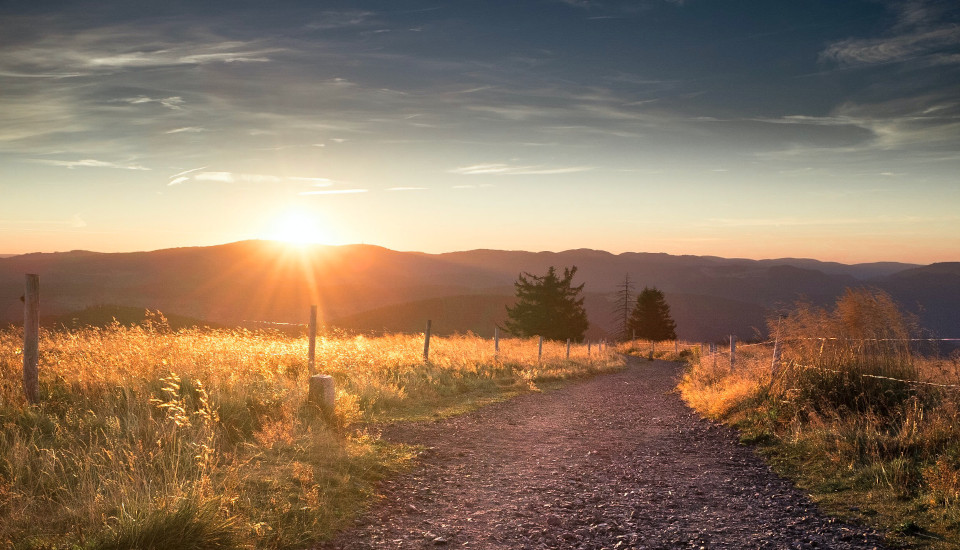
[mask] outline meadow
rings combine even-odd
[[[883,291],[849,290],[829,309],[798,303],[781,319],[770,321],[770,334],[779,335],[781,358],[775,366],[772,345],[739,346],[733,369],[727,353],[708,355],[696,348],[685,357],[689,365],[679,387],[684,400],[703,415],[739,427],[743,441],[757,444],[778,472],[792,478],[824,508],[836,515],[876,526],[888,532],[893,542],[954,549],[960,541],[960,355],[939,353],[911,319]]]
[[[272,332],[195,328],[172,331],[161,314],[155,313],[142,325],[40,332],[40,403],[28,406],[22,391],[22,331],[0,331],[0,547],[17,549],[226,548],[298,548],[326,539],[376,499],[376,482],[409,466],[420,450],[380,440],[378,423],[439,418],[524,392],[539,391],[567,380],[620,369],[624,360],[611,351],[575,345],[568,360],[565,344],[545,342],[542,360],[538,360],[537,340],[501,339],[499,355],[494,353],[493,342],[470,335],[431,339],[430,362],[423,360],[423,335],[326,335],[317,342],[317,371],[334,376],[337,389],[336,408],[331,419],[307,402],[307,338]]]

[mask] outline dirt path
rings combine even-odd
[[[631,548],[880,548],[880,535],[824,517],[790,484],[772,474],[750,448],[739,445],[732,431],[699,419],[673,392],[678,368],[674,363],[631,360],[625,372],[600,377],[549,393],[527,395],[449,420],[392,427],[383,434],[390,439],[429,445],[420,468],[385,485],[386,500],[327,548],[359,549],[466,548],[488,549],[555,548],[602,549]]]

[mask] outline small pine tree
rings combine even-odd
[[[666,303],[663,292],[655,288],[645,287],[638,297],[629,321],[629,330],[635,331],[637,338],[656,342],[676,339],[676,325],[670,315],[669,305]]]
[[[572,286],[572,280],[577,270],[576,266],[564,269],[563,277],[558,277],[555,269],[552,265],[545,276],[538,276],[527,273],[520,274],[515,284],[518,301],[513,307],[507,307],[508,319],[504,327],[513,334],[524,337],[541,336],[546,339],[582,341],[589,325],[583,305],[584,298],[580,297],[584,285]]]

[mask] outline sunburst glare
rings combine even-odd
[[[266,233],[264,238],[294,244],[330,244],[331,234],[320,217],[301,211],[289,211],[282,214],[274,221]]]

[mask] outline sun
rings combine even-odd
[[[327,244],[330,239],[330,233],[324,226],[321,219],[317,216],[298,211],[290,211],[281,215],[275,220],[265,236],[269,239],[294,244]]]

